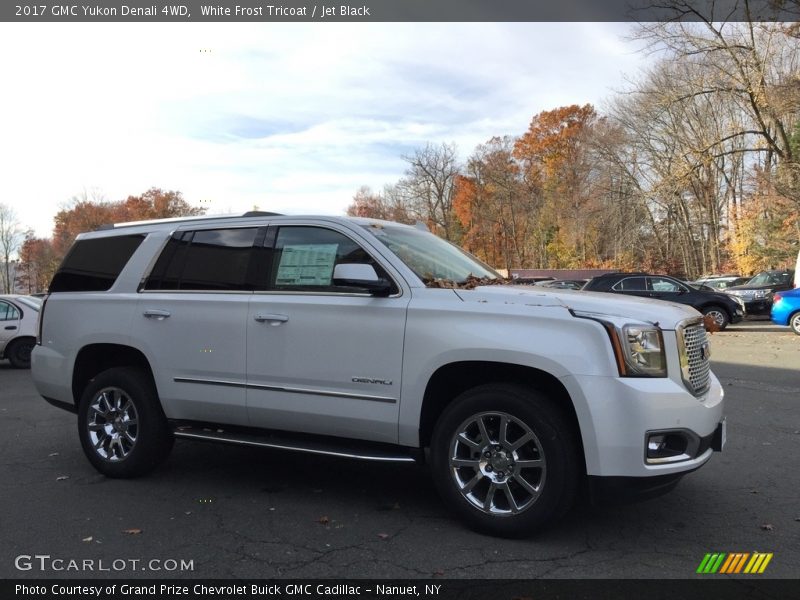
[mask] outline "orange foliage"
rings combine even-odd
[[[79,233],[94,230],[105,224],[152,219],[202,215],[206,209],[192,206],[182,198],[181,192],[175,191],[164,191],[158,188],[151,188],[139,196],[129,196],[126,200],[117,202],[99,202],[85,199],[77,201],[71,208],[59,211],[55,217],[53,240],[57,253],[63,256]]]

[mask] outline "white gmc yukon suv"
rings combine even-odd
[[[496,272],[456,247],[419,228],[375,220],[248,213],[237,217],[198,218],[119,225],[80,235],[54,277],[42,313],[32,372],[39,393],[52,404],[77,413],[79,439],[91,464],[108,477],[134,477],[147,473],[166,458],[176,437],[281,448],[382,461],[429,460],[437,488],[447,505],[474,528],[500,536],[525,536],[562,515],[579,496],[631,490],[648,496],[671,489],[681,476],[702,466],[724,444],[723,389],[709,369],[709,349],[700,314],[684,305],[605,294],[561,291],[504,285]]]

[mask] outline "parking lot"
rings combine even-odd
[[[800,459],[800,337],[762,320],[746,322],[711,336],[712,362],[727,394],[728,446],[699,471],[689,475],[668,495],[638,504],[599,507],[579,506],[558,525],[529,540],[508,540],[486,537],[467,530],[440,504],[425,466],[376,464],[293,453],[178,441],[169,461],[153,475],[139,480],[111,480],[97,474],[83,456],[77,437],[75,416],[50,406],[36,394],[28,371],[12,370],[6,361],[0,361],[0,529],[4,543],[0,551],[0,577],[86,577],[87,573],[32,566],[26,571],[19,555],[45,555],[66,560],[102,560],[108,570],[88,575],[100,577],[143,575],[150,577],[255,578],[388,577],[407,578],[679,578],[692,577],[707,552],[773,552],[765,577],[796,577],[800,556],[800,505],[798,501]]]

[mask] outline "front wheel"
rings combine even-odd
[[[525,537],[562,516],[573,503],[579,476],[579,452],[573,429],[562,412],[548,398],[533,390],[513,384],[490,384],[471,389],[462,394],[447,407],[436,424],[431,445],[431,459],[434,482],[445,503],[472,527],[481,532],[504,537]]]
[[[87,458],[98,471],[109,477],[128,478],[140,476],[152,470],[168,456],[174,440],[163,412],[150,376],[144,370],[133,368],[113,368],[102,372],[93,379],[85,389],[79,405],[78,422],[80,441]]]
[[[800,335],[800,312],[797,312],[790,317],[789,324],[792,330],[795,334]]]
[[[719,306],[710,306],[703,309],[702,314],[705,316],[710,318],[718,329],[720,331],[724,330],[728,326],[730,319],[727,312]]]

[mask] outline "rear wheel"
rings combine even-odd
[[[35,346],[35,340],[32,338],[21,338],[10,343],[6,352],[6,356],[14,368],[21,369],[28,369],[31,365],[31,355],[32,351]]]
[[[468,390],[447,407],[436,424],[431,445],[432,470],[436,486],[445,503],[473,528],[484,533],[506,537],[525,537],[557,519],[567,511],[573,503],[578,481],[579,467],[579,452],[573,429],[561,411],[543,395],[526,387],[510,384],[490,384]]]
[[[789,325],[795,334],[800,335],[800,311],[792,315],[789,320]]]
[[[702,314],[712,319],[714,323],[720,331],[724,330],[728,326],[730,319],[727,312],[723,308],[713,305],[703,309]]]
[[[80,440],[86,456],[97,470],[109,477],[128,478],[142,475],[152,470],[168,456],[174,440],[162,410],[150,375],[138,368],[112,368],[101,373],[91,381],[84,391],[79,406],[78,423]]]

